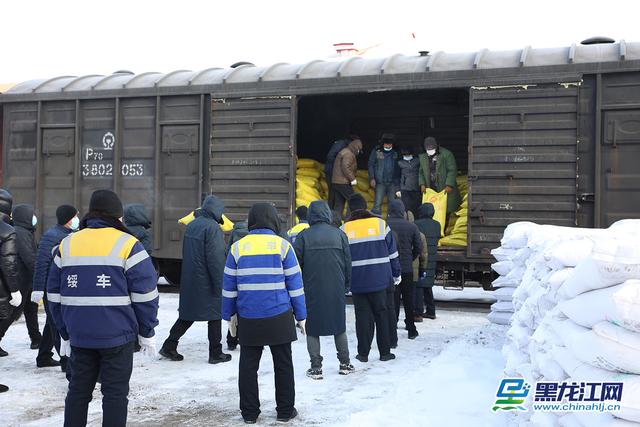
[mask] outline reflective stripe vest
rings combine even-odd
[[[290,229],[288,232],[289,241],[293,244],[298,234],[304,230],[310,227],[310,225],[306,222],[300,222]]]
[[[393,283],[393,278],[401,276],[401,271],[395,239],[385,221],[377,217],[371,217],[347,222],[341,228],[349,239],[352,261],[352,268],[351,289],[352,293],[363,293],[380,291],[389,287]]]
[[[63,339],[70,339],[73,346],[88,348],[108,348],[122,345],[134,340],[139,334],[145,337],[153,336],[155,327],[158,323],[157,316],[158,304],[157,275],[149,256],[141,244],[131,235],[110,227],[101,220],[90,220],[89,227],[72,234],[65,238],[54,252],[54,261],[47,282],[47,298],[56,325]]]
[[[224,270],[223,289],[222,294],[223,298],[222,317],[227,320],[236,313],[242,318],[269,318],[282,314],[292,308],[296,319],[301,320],[306,318],[306,309],[301,271],[294,250],[289,242],[267,229],[251,230],[248,235],[232,245]]]

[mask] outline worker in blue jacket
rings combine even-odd
[[[296,417],[294,373],[291,348],[291,343],[297,339],[294,318],[304,335],[305,331],[306,308],[301,271],[294,250],[289,242],[277,234],[280,228],[278,215],[274,205],[267,203],[257,203],[250,209],[248,220],[250,234],[233,244],[224,269],[222,317],[228,322],[232,336],[237,332],[240,344],[239,379],[240,409],[245,423],[255,423],[260,413],[257,373],[264,346],[269,346],[274,362],[277,421],[286,422]]]
[[[54,321],[62,339],[60,356],[70,356],[70,380],[65,405],[64,426],[84,426],[87,422],[87,411],[99,372],[101,379],[103,426],[126,426],[129,385],[133,364],[134,342],[138,338],[143,356],[156,356],[154,330],[158,323],[157,317],[158,307],[157,275],[149,255],[138,240],[128,233],[122,222],[123,206],[117,195],[109,190],[97,190],[91,196],[88,214],[81,221],[79,231],[66,237],[54,251],[54,261],[49,272],[47,284],[47,298]]]
[[[61,205],[56,210],[57,224],[47,230],[43,235],[38,245],[37,256],[34,269],[33,286],[31,297],[32,302],[37,303],[46,297],[45,294],[48,275],[53,261],[53,249],[59,245],[61,241],[71,233],[79,228],[78,210],[70,205]],[[42,334],[42,339],[36,361],[37,367],[61,366],[62,372],[66,371],[67,357],[61,357],[59,362],[53,359],[53,347],[60,355],[60,338],[47,304],[44,304],[46,319]]]
[[[401,268],[396,243],[389,227],[386,222],[368,211],[366,202],[362,195],[354,194],[349,198],[350,217],[341,228],[345,233],[349,241],[352,263],[351,288],[356,320],[356,329],[358,354],[355,359],[367,363],[373,337],[375,323],[376,337],[381,362],[395,359],[395,355],[390,352],[390,337],[386,291],[393,284],[398,285],[401,281]]]
[[[398,152],[394,149],[395,139],[395,135],[390,133],[384,133],[381,137],[378,146],[371,152],[368,163],[368,173],[371,187],[375,190],[374,206],[372,210],[372,214],[381,215],[382,211],[382,206],[385,196],[388,203],[395,199],[396,193],[400,187],[400,183],[401,171],[398,164],[399,157]]]

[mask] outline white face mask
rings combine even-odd
[[[403,156],[403,158],[404,160],[409,161],[413,159],[413,156],[411,155],[407,155]]]
[[[70,229],[73,230],[77,230],[79,227],[80,220],[79,220],[78,216],[76,216],[71,220]]]
[[[36,216],[34,215],[33,214],[32,221],[32,226],[35,227],[37,225],[38,221]]]
[[[436,150],[434,149],[430,149],[432,150],[426,150],[426,153],[429,155],[427,156],[432,156],[436,154]]]

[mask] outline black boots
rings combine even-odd
[[[220,353],[219,355],[215,356],[210,356],[208,362],[211,364],[215,364],[227,362],[231,361],[232,357],[230,354]]]
[[[164,346],[159,350],[159,354],[164,357],[172,361],[181,361],[184,359],[183,355],[179,354],[176,349],[169,349]]]

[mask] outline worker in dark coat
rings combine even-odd
[[[39,330],[38,321],[38,304],[31,302],[31,296],[35,261],[37,248],[34,235],[35,227],[37,223],[33,207],[26,204],[19,204],[14,207],[12,213],[12,218],[16,235],[17,261],[17,272],[18,282],[22,298],[22,303],[12,313],[10,317],[0,322],[0,339],[3,338],[10,325],[14,322],[24,313],[25,320],[31,343],[31,349],[38,349],[42,338]]]
[[[402,200],[406,208],[406,210],[412,212],[414,216],[417,215],[418,208],[421,204],[422,194],[419,184],[419,178],[420,162],[417,156],[416,157],[408,146],[401,149],[402,158],[397,162],[400,169],[400,186],[396,196]]]
[[[457,210],[460,205],[462,200],[457,184],[456,177],[458,172],[455,157],[451,151],[439,145],[434,137],[427,137],[424,141],[424,147],[426,152],[419,156],[420,169],[419,170],[419,183],[423,194],[428,187],[437,192],[445,191],[447,194],[447,215]]]
[[[425,203],[420,206],[415,224],[426,239],[427,243],[427,264],[426,269],[420,271],[420,278],[416,285],[415,308],[416,315],[432,319],[436,319],[435,305],[432,288],[434,284],[435,280],[438,253],[437,252],[438,242],[441,230],[440,225],[433,217],[435,211],[432,203]]]
[[[149,231],[152,223],[143,204],[130,204],[125,206],[124,213],[124,222],[127,228],[131,233],[135,237],[140,241],[147,252],[150,256],[152,253],[152,242],[151,235]]]
[[[16,236],[14,228],[10,224],[10,217],[13,199],[10,193],[4,189],[0,189],[0,321],[10,318],[12,311],[21,304],[22,298],[19,288],[17,270],[17,259]],[[0,393],[8,391],[8,388],[5,384],[0,384]],[[9,354],[0,348],[0,358]]]
[[[390,328],[396,329],[399,314],[401,298],[404,307],[405,317],[405,325],[408,331],[408,339],[415,339],[418,335],[414,320],[414,291],[413,262],[420,254],[422,250],[422,241],[420,236],[420,232],[417,226],[406,219],[406,213],[404,204],[400,199],[390,201],[387,223],[391,229],[395,234],[402,274],[402,280],[400,284],[395,287],[395,298],[394,302],[395,314],[394,321]]]
[[[33,281],[33,290],[31,299],[34,303],[46,298],[46,286],[51,265],[53,261],[53,249],[59,245],[61,241],[78,228],[80,222],[77,209],[69,205],[61,205],[56,210],[57,224],[47,230],[39,241]],[[46,314],[46,322],[42,332],[43,337],[36,360],[37,367],[48,367],[61,365],[61,370],[66,371],[67,357],[61,357],[59,362],[53,359],[53,347],[60,355],[60,337],[54,322],[48,304],[43,304]]]
[[[214,364],[231,361],[231,355],[222,352],[221,335],[222,284],[225,261],[225,247],[223,233],[219,226],[223,221],[222,217],[224,205],[221,199],[211,195],[205,198],[199,215],[187,225],[183,241],[181,280],[179,308],[179,318],[170,330],[170,334],[160,350],[162,356],[174,361],[183,361],[183,356],[177,352],[178,341],[195,321],[208,321],[209,363]]]
[[[299,234],[293,245],[301,268],[306,298],[307,316],[306,328],[307,334],[307,346],[310,357],[311,366],[306,375],[314,379],[322,379],[322,358],[320,350],[320,336],[334,336],[339,363],[339,374],[346,375],[353,372],[354,368],[349,359],[348,341],[346,333],[345,292],[350,288],[351,268],[351,257],[349,243],[346,234],[332,225],[332,212],[325,201],[313,201],[310,206],[308,216],[310,227]]]

